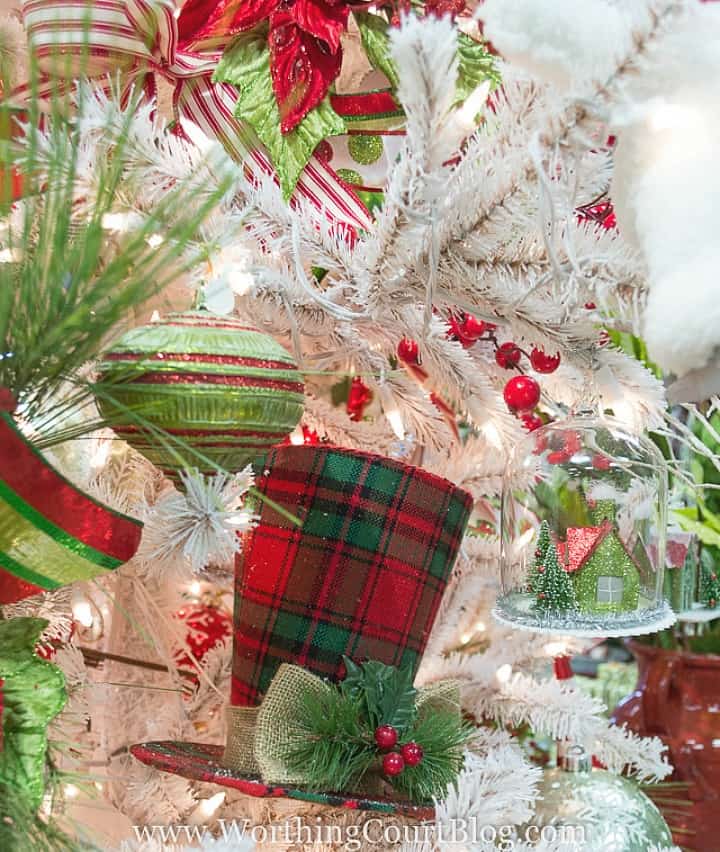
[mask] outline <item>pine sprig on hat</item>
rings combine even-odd
[[[345,658],[347,678],[321,695],[309,690],[300,700],[302,720],[298,727],[292,749],[285,756],[287,768],[308,778],[312,789],[335,792],[354,792],[365,789],[382,776],[400,794],[415,801],[426,801],[442,795],[457,777],[463,765],[463,746],[473,731],[456,709],[449,705],[418,707],[418,692],[412,685],[412,670],[405,668],[396,668],[373,661],[359,665]]]

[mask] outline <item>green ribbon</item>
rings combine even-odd
[[[281,664],[273,678],[260,707],[229,707],[227,742],[223,763],[227,767],[249,774],[258,774],[265,783],[305,785],[311,784],[313,779],[309,774],[289,770],[286,760],[299,736],[303,736],[302,697],[310,692],[320,696],[335,688],[332,684],[301,667],[289,664]],[[460,715],[460,691],[458,681],[448,680],[434,683],[418,689],[415,702],[418,717],[450,709]]]
[[[37,809],[42,802],[45,786],[45,766],[47,750],[47,727],[51,721],[63,708],[67,699],[64,674],[57,666],[38,657],[33,650],[48,621],[36,618],[18,618],[0,622],[0,677],[3,681],[2,689],[3,703],[2,719],[3,745],[0,755],[0,793],[24,797],[31,808]]]

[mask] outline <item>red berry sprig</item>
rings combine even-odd
[[[399,360],[405,364],[416,365],[420,365],[419,349],[417,341],[403,337],[398,344],[397,349],[397,355]]]
[[[346,405],[347,412],[351,420],[356,421],[361,421],[364,416],[365,409],[371,401],[373,396],[372,392],[360,377],[356,376],[352,380]]]
[[[499,346],[495,353],[495,359],[497,364],[504,369],[513,369],[517,367],[520,362],[523,352],[514,342],[510,341]]]
[[[394,777],[399,775],[405,770],[405,761],[401,753],[396,752],[390,752],[392,753],[385,754],[382,761],[382,766],[384,774],[390,777]]]
[[[385,753],[382,758],[382,769],[387,776],[392,777],[400,775],[406,767],[413,767],[419,765],[423,760],[424,752],[421,746],[413,741],[403,744],[399,750],[395,750],[398,743],[398,732],[393,726],[388,724],[377,727],[374,733],[374,740],[379,749]]]
[[[388,751],[394,748],[398,741],[398,732],[392,725],[381,725],[375,730],[374,737],[376,743],[379,748],[384,751]]]
[[[555,372],[560,365],[561,357],[559,353],[553,356],[548,355],[541,349],[534,347],[530,355],[530,362],[534,371],[543,374],[549,374]]]
[[[538,429],[544,425],[544,421],[538,416],[528,412],[522,414],[520,419],[522,420],[524,428],[529,432],[532,432]]]
[[[492,323],[483,321],[468,313],[451,314],[448,320],[448,331],[447,336],[458,341],[466,349],[470,348],[481,339],[494,340],[493,334],[497,326]]]
[[[540,387],[538,383],[534,378],[523,375],[519,375],[510,379],[505,386],[504,391],[504,399],[509,408],[514,411],[520,413],[530,412],[536,407],[540,399]]]
[[[419,765],[422,761],[424,756],[424,752],[421,746],[414,742],[405,743],[401,748],[401,754],[406,766],[413,767]]]

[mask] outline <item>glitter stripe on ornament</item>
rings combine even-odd
[[[165,351],[152,354],[127,352],[118,352],[108,353],[104,356],[104,360],[130,363],[178,360],[184,364],[197,362],[205,364],[240,366],[265,370],[283,370],[296,369],[288,362],[273,360],[265,360],[256,358],[204,353],[194,353],[180,352],[174,353]]]
[[[134,386],[161,384],[159,385],[189,385],[206,384],[236,387],[263,388],[288,391],[302,395],[304,387],[302,383],[276,379],[265,379],[254,376],[202,373],[149,372],[127,383]]]

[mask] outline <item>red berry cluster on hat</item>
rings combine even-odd
[[[396,747],[399,739],[397,730],[392,725],[381,725],[375,731],[374,738],[379,750],[384,753],[382,760],[383,773],[389,777],[395,777],[399,775],[408,767],[413,767],[418,765],[422,762],[424,754],[421,745],[411,741],[401,745],[398,751]]]

